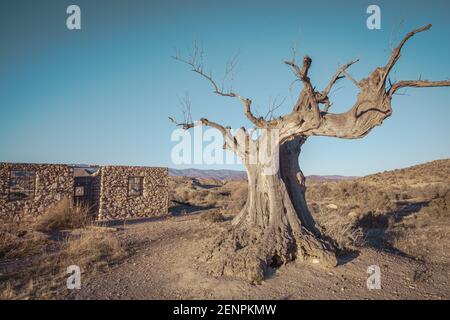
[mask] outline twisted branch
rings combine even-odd
[[[232,91],[231,89],[227,91],[223,88],[223,82],[221,87],[218,86],[216,82],[213,78],[211,73],[207,74],[203,71],[202,56],[201,51],[199,51],[197,47],[194,47],[194,51],[191,55],[191,59],[188,60],[181,57],[178,54],[172,58],[188,65],[192,68],[191,70],[207,80],[213,87],[213,93],[217,94],[221,96],[226,97],[237,98],[241,102],[244,107],[244,114],[256,127],[260,128],[267,127],[268,123],[261,117],[257,117],[252,113],[251,108],[252,101]],[[224,80],[227,78],[228,74],[232,73],[234,68],[236,65],[236,56],[232,60],[227,63]]]
[[[416,34],[430,29],[432,26],[432,24],[429,24],[425,26],[414,30],[408,33],[403,39],[400,43],[393,51],[390,57],[388,62],[384,68],[385,73],[383,77],[382,82],[384,83],[387,77],[395,64],[399,59],[401,55],[401,50],[405,43],[412,37]]]
[[[403,80],[405,81],[400,81],[396,83],[391,86],[388,92],[388,97],[392,97],[395,92],[401,88],[408,87],[437,87],[450,86],[450,81],[439,81],[417,80]]]

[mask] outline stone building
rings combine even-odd
[[[168,169],[160,167],[101,166],[76,166],[57,164],[34,164],[0,163],[0,218],[19,220],[25,216],[36,217],[55,205],[64,198],[69,198],[73,204],[87,205],[97,220],[107,220],[140,217],[150,217],[166,215],[168,211]]]

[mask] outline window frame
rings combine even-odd
[[[130,197],[136,197],[143,196],[144,192],[144,176],[134,175],[136,176],[128,176],[127,195]],[[139,185],[138,183],[139,189],[139,193],[133,193],[131,188],[132,184],[135,185],[137,184],[133,180],[138,178],[139,180]]]
[[[8,191],[8,201],[22,201],[33,200],[36,194],[36,190],[37,184],[36,182],[37,178],[37,172],[34,170],[29,170],[11,169],[10,171],[9,169]],[[21,198],[19,197],[13,197],[14,194],[19,194],[22,192],[18,191],[13,191],[12,188],[13,187],[12,180],[17,178],[12,175],[17,172],[21,172],[32,173],[28,176],[32,182],[32,189],[26,189],[23,193],[29,195],[26,197]]]

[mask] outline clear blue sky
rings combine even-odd
[[[122,1],[104,0],[38,1],[6,0],[0,2],[0,161],[114,164],[173,166],[170,159],[172,125],[167,119],[167,115],[178,115],[180,108],[177,96],[190,92],[194,118],[206,117],[233,127],[248,126],[238,102],[214,95],[206,82],[172,59],[174,48],[188,49],[195,40],[201,42],[206,54],[205,63],[215,74],[220,75],[228,58],[239,51],[239,63],[234,88],[243,95],[250,97],[263,113],[270,98],[279,95],[287,98],[281,113],[292,109],[289,86],[294,77],[281,60],[290,57],[291,44],[298,43],[298,55],[309,54],[313,59],[311,79],[318,88],[323,88],[339,65],[355,58],[361,59],[350,71],[359,80],[375,67],[385,64],[392,48],[407,31],[432,22],[432,30],[421,34],[409,41],[393,74],[393,79],[447,79],[450,75],[450,2],[446,1],[216,1]],[[333,174],[358,175],[407,166],[431,160],[450,157],[450,88],[407,89],[407,95],[393,97],[394,114],[381,126],[374,129],[366,138],[358,140],[342,140],[320,137],[311,137],[303,149],[300,162],[306,174]],[[345,111],[354,101],[356,92],[349,81],[341,80],[340,89],[333,94],[334,111]],[[69,4],[79,4],[82,12],[82,31],[66,30],[66,9]],[[377,3],[382,9],[382,30],[366,29],[366,7]]]

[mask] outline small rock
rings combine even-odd
[[[348,213],[348,217],[352,219],[356,219],[358,216],[359,215],[355,212],[353,211]]]
[[[330,209],[336,210],[337,208],[338,210],[338,206],[335,204],[328,204],[326,207]]]

